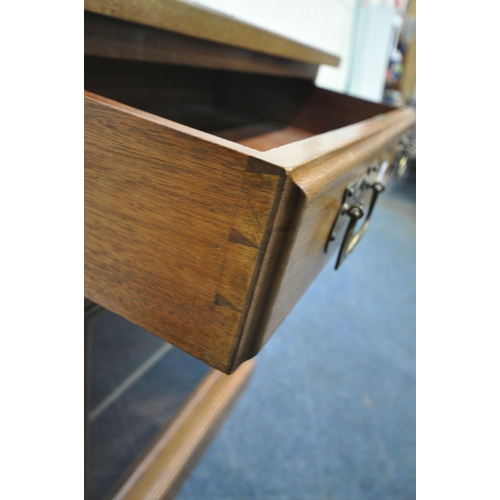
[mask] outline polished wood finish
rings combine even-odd
[[[253,138],[276,132],[287,137],[279,141],[281,145],[371,119],[376,115],[387,113],[391,108],[317,88],[309,81],[297,78],[287,78],[199,68],[128,61],[86,56],[85,61],[85,89],[128,105],[241,144]]]
[[[175,61],[175,51],[166,47],[176,36],[164,29],[209,40],[206,55],[221,41],[253,50],[263,49],[246,42],[250,31],[257,46],[267,40],[269,53],[289,58],[291,48],[304,55],[294,44],[282,45],[279,37],[248,30],[241,23],[171,0],[87,2],[87,19],[97,20],[88,30],[85,75],[85,296],[227,374],[260,349],[328,259],[323,250],[344,187],[365,169],[368,162],[394,144],[400,134],[414,123],[414,112],[407,109],[396,110],[318,88],[308,78],[264,74],[197,67],[196,42],[182,42],[186,56],[192,48],[193,66],[160,63]],[[143,49],[133,37],[145,39]],[[109,34],[109,45],[99,46]],[[214,27],[218,30],[216,40],[212,38]],[[309,64],[319,60],[306,58]]]
[[[338,66],[341,60],[336,56],[255,27],[212,10],[176,0],[85,0],[84,4],[87,11],[108,16],[122,20],[156,28],[209,41],[302,62],[314,65],[324,64],[334,66]]]
[[[156,440],[138,463],[112,498],[116,500],[157,500],[174,498],[185,479],[213,437],[226,416],[247,384],[255,363],[251,360],[242,365],[233,375],[228,376],[214,370],[208,374],[172,422]]]
[[[212,81],[207,74],[207,88],[187,90],[187,96],[202,95],[203,109],[211,102],[215,117],[224,112],[236,122],[249,125],[216,130],[222,123],[204,118],[210,134],[87,92],[85,102],[86,130],[85,144],[86,234],[85,276],[86,296],[227,374],[261,348],[335,250],[333,244],[328,255],[322,253],[332,222],[338,210],[343,189],[406,130],[414,121],[414,112],[406,108],[397,110],[311,87],[307,82],[251,75],[242,83],[240,76],[229,73]],[[119,96],[144,104],[138,85],[123,85]],[[169,76],[155,83],[167,101]],[[192,120],[192,112],[185,115],[176,108],[176,118]],[[276,144],[269,137],[278,134],[280,147],[266,150]],[[155,104],[168,117],[170,107]],[[141,91],[154,99],[154,93],[146,87]],[[288,105],[274,97],[282,92]],[[240,102],[243,87],[249,99]],[[260,107],[258,93],[263,95]]]
[[[237,71],[314,79],[319,66],[302,62],[226,45],[159,29],[123,21],[85,11],[85,54],[107,58],[203,67],[217,69],[227,69]]]
[[[255,299],[249,312],[249,319],[242,334],[241,344],[247,348],[239,352],[234,365],[259,352],[293,307],[319,272],[339,248],[340,239],[330,245],[327,254],[323,250],[333,222],[338,212],[344,190],[349,183],[364,174],[373,161],[392,160],[399,136],[414,122],[414,112],[407,108],[377,116],[373,119],[272,150],[265,154],[268,160],[280,165],[286,170],[287,175],[268,246],[254,294]]]
[[[363,174],[373,159],[391,159],[400,134],[415,122],[413,110],[396,110],[314,87],[313,80],[319,63],[337,65],[338,58],[183,2],[171,0],[86,0],[85,43],[85,297],[124,317],[223,372],[211,371],[177,416],[113,493],[114,500],[173,498],[185,478],[249,379],[253,366],[251,359],[269,338],[340,244],[330,245],[328,255],[323,250],[347,183]]]
[[[85,102],[85,295],[89,299],[143,327],[222,371],[232,371],[233,351],[238,348],[238,335],[265,249],[283,178],[282,170],[249,157],[242,147],[230,149],[210,140],[210,136],[87,93]]]
[[[290,183],[299,188],[300,192],[293,215],[287,209],[282,212],[292,219],[287,224],[293,228],[282,248],[275,246],[282,254],[277,264],[267,271],[277,273],[274,282],[274,294],[268,301],[267,317],[264,322],[265,326],[253,335],[256,353],[260,350],[305,291],[316,276],[340,246],[341,238],[329,245],[328,254],[324,251],[326,240],[340,207],[343,194],[347,185],[363,175],[374,161],[391,158],[400,135],[412,122],[411,116],[404,118],[400,115],[395,115],[393,120],[387,120],[384,129],[351,144],[347,147],[320,157],[291,170],[288,179]],[[274,249],[272,241],[269,246]]]

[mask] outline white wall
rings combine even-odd
[[[251,24],[339,56],[342,60],[338,68],[321,66],[316,82],[318,86],[342,92],[346,92],[354,37],[354,27],[358,0],[198,0],[189,2],[208,7]]]
[[[396,12],[394,1],[388,0],[362,0],[360,3],[357,18],[351,64],[351,71],[346,86],[346,90],[349,94],[369,100],[378,102],[382,100],[385,82],[385,77],[395,28]]]
[[[195,0],[183,0],[213,9],[254,25],[339,56],[341,60],[339,68],[320,66],[316,84],[321,87],[353,95],[373,101],[382,101],[385,78],[389,57],[389,48],[394,29],[395,7],[396,0]]]

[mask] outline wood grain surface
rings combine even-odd
[[[330,245],[327,253],[323,252],[333,222],[339,210],[343,193],[349,183],[363,175],[374,160],[392,160],[399,136],[413,124],[415,117],[411,110],[402,109],[396,111],[382,123],[374,119],[375,127],[367,127],[368,123],[352,124],[350,134],[345,134],[343,128],[324,135],[331,139],[330,145],[338,145],[322,155],[319,137],[307,139],[268,152],[269,156],[277,157],[276,152],[290,148],[295,152],[300,147],[303,157],[310,159],[301,164],[286,168],[288,174],[284,186],[267,251],[261,270],[254,295],[255,299],[242,335],[241,349],[236,360],[235,364],[256,354],[260,351],[317,275],[339,248],[341,239]],[[292,164],[301,160],[300,156],[290,158],[283,154],[281,164],[286,158]]]
[[[238,105],[242,78],[231,75],[217,80],[207,96],[225,112],[254,121],[253,132],[236,128],[218,133],[234,138],[232,142],[89,93],[85,100],[85,297],[124,317],[227,374],[259,351],[336,249],[333,244],[326,256],[324,246],[346,185],[362,174],[370,162],[393,149],[399,136],[415,122],[414,111],[406,108],[395,110],[317,89],[312,93],[305,87],[292,85],[286,92],[297,100],[291,107],[277,101],[265,111],[255,110],[258,95],[251,96],[253,106]],[[272,77],[258,79],[271,99],[291,82],[280,85]],[[230,90],[223,100],[214,97],[221,88]],[[172,75],[158,83],[168,101],[168,90],[161,82],[170,81]],[[199,93],[196,86],[187,93],[186,102]],[[280,146],[271,150],[275,138]],[[135,86],[127,88],[136,96]]]
[[[99,57],[180,65],[195,66],[218,69],[229,69],[237,71],[304,78],[314,80],[319,69],[316,65],[284,58],[188,36],[142,25],[123,21],[85,11],[85,54]]]
[[[250,360],[242,365],[233,375],[228,376],[214,370],[207,375],[171,423],[156,440],[131,472],[112,498],[116,500],[162,500],[174,498],[188,474],[193,467],[244,389],[254,368],[254,362]]]
[[[175,0],[84,0],[85,10],[123,20],[174,32],[201,39],[263,53],[315,65],[324,64],[332,66],[338,66],[341,60],[336,56],[255,27],[212,10],[202,7]]]
[[[87,94],[85,106],[85,297],[137,324],[222,371],[230,371],[233,352],[237,347],[239,334],[268,237],[268,227],[273,217],[283,178],[283,171],[240,153],[147,119],[132,110]]]
[[[387,157],[385,148],[394,149],[399,133],[389,142],[378,137],[370,138],[327,160],[308,165],[290,174],[290,181],[301,190],[300,202],[291,222],[294,231],[279,250],[285,256],[280,259],[280,264],[274,271],[277,275],[274,281],[275,290],[267,312],[266,326],[254,334],[255,352],[259,351],[275,331],[317,275],[339,248],[342,238],[339,238],[329,246],[327,254],[324,250],[331,228],[340,208],[342,198],[347,185],[363,175],[374,161]]]

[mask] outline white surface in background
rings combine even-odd
[[[345,88],[349,94],[372,101],[380,102],[383,97],[386,71],[388,66],[390,53],[394,40],[393,32],[398,28],[394,23],[396,16],[395,6],[388,2],[371,2],[361,1],[357,17],[357,24],[355,30],[355,38],[350,78]]]
[[[357,96],[368,100],[380,102],[383,96],[386,70],[388,65],[390,49],[395,34],[396,0],[221,0],[183,0],[188,2],[210,8],[240,20],[336,55],[341,59],[339,68],[321,65],[315,83],[320,87]]]
[[[200,5],[213,9],[240,20],[300,42],[336,55],[341,59],[340,66],[336,68],[321,65],[316,82],[318,86],[332,90],[343,92],[347,91],[347,85],[355,21],[357,0],[267,0],[263,1],[251,0],[198,0],[187,2]]]

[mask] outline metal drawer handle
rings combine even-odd
[[[394,177],[396,181],[400,180],[404,174],[407,168],[411,150],[414,148],[414,142],[408,137],[402,137],[398,146],[394,160],[393,165]]]
[[[396,181],[400,180],[404,174],[407,168],[407,164],[409,157],[408,152],[404,151],[397,157],[395,162],[394,177]]]
[[[335,267],[336,271],[345,259],[353,250],[368,228],[375,205],[379,194],[384,191],[385,185],[381,182],[375,182],[370,187],[373,191],[370,203],[366,217],[360,229],[356,233],[355,230],[356,224],[363,216],[363,205],[355,205],[350,208],[346,214],[350,216],[350,220],[342,242]]]
[[[381,168],[372,166],[368,172],[362,179],[351,184],[346,190],[341,208],[334,223],[325,248],[325,253],[328,249],[328,244],[336,239],[335,229],[344,215],[349,217],[349,222],[344,234],[335,266],[336,271],[345,259],[353,250],[367,230],[369,226],[374,208],[379,195],[386,188],[383,179],[388,166],[388,162],[384,162]],[[367,189],[373,190],[365,219],[359,230],[356,231],[356,226],[365,214],[365,210],[361,200],[362,200]],[[376,179],[372,181],[373,171],[378,172]]]

